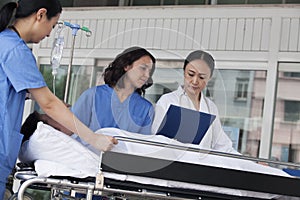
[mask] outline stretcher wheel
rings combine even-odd
[[[4,196],[4,200],[9,200],[12,194],[12,191],[10,189],[6,188]]]
[[[34,199],[29,193],[25,192],[23,198],[25,200],[34,200]],[[9,198],[6,200],[17,200],[18,198],[17,199],[18,194],[16,193],[14,194]]]

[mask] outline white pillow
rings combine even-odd
[[[92,152],[86,148],[80,143],[75,140],[71,137],[57,130],[52,127],[41,122],[39,122],[36,130],[29,140],[23,143],[19,155],[19,159],[21,162],[28,163],[34,162],[37,160],[53,161],[54,162],[59,163],[73,170],[77,170],[85,174],[94,176],[98,170],[99,156]]]

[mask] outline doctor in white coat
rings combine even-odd
[[[211,100],[204,96],[203,91],[213,74],[215,63],[214,58],[208,53],[204,51],[198,50],[190,53],[185,60],[183,68],[184,70],[184,84],[178,87],[178,89],[172,92],[162,95],[156,104],[155,111],[155,116],[154,121],[152,126],[152,130],[153,134],[157,133],[160,125],[168,109],[171,104],[182,107],[203,112],[212,114],[216,116],[216,118],[210,127],[200,143],[200,148],[207,149],[229,153],[239,154],[232,146],[232,142],[223,130],[221,124],[219,117],[218,110],[216,106]]]

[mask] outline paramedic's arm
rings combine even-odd
[[[64,103],[59,99],[50,91],[48,87],[41,87],[43,88],[31,89],[28,90],[32,95],[39,105],[43,111],[53,119],[61,124],[68,129],[77,134],[85,141],[93,146],[97,149],[103,151],[110,150],[113,146],[113,144],[117,144],[117,140],[115,138],[101,134],[97,134],[93,132],[80,121],[78,119],[64,104]]]

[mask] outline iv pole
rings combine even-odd
[[[68,96],[69,90],[69,88],[72,64],[73,60],[74,49],[75,43],[75,38],[77,34],[78,30],[81,30],[86,32],[86,36],[89,37],[91,36],[92,32],[86,27],[80,27],[80,25],[76,24],[72,24],[68,22],[64,22],[64,25],[67,26],[72,29],[72,36],[73,36],[71,48],[70,53],[70,61],[68,67],[66,83],[65,90],[64,98],[64,102],[67,103]]]

